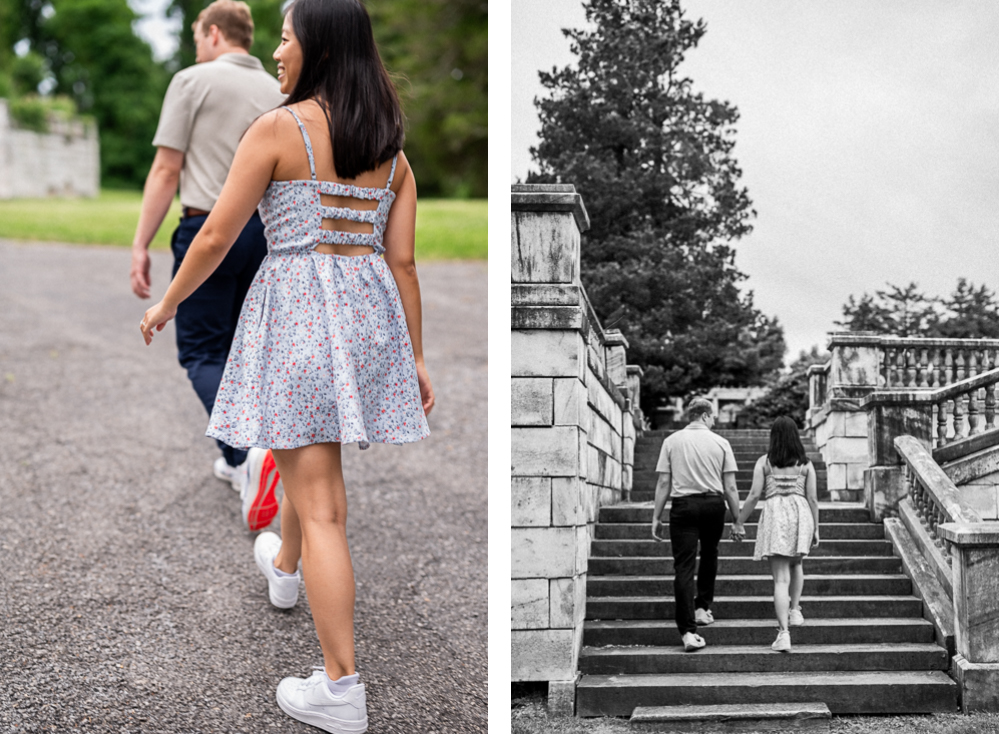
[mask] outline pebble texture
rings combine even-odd
[[[305,598],[289,613],[269,607],[265,582],[252,561],[252,536],[242,528],[237,494],[210,474],[217,449],[203,434],[207,418],[175,357],[172,326],[144,347],[137,327],[146,306],[128,290],[129,250],[0,242],[0,731],[117,732],[316,732],[286,717],[274,703],[275,686],[286,675],[306,676],[322,659]],[[487,731],[486,263],[428,263],[420,266],[424,302],[425,354],[437,397],[430,438],[418,444],[344,451],[349,506],[348,529],[358,585],[356,612],[357,665],[368,689],[370,732],[483,732]],[[169,254],[153,252],[154,301],[163,294],[169,271]]]

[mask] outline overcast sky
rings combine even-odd
[[[998,288],[998,13],[996,0],[809,0],[687,0],[683,5],[689,18],[704,18],[709,30],[681,68],[707,96],[735,103],[740,112],[735,153],[757,214],[752,234],[737,243],[737,262],[760,309],[783,323],[791,357],[814,344],[823,345],[848,296],[915,280],[928,295],[949,295],[960,276]],[[527,148],[536,142],[537,120],[531,99],[544,94],[536,71],[574,63],[560,27],[582,27],[586,22],[579,0],[513,0],[512,48],[512,181],[525,176],[532,164]]]

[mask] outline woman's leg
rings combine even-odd
[[[776,615],[780,630],[788,630],[789,591],[790,576],[789,563],[789,558],[784,556],[771,556],[769,560],[774,584],[774,603]]]
[[[286,532],[286,520],[293,536],[295,524],[299,527],[303,575],[310,606],[324,658],[326,672],[332,680],[354,673],[354,639],[353,616],[355,596],[355,584],[346,534],[347,501],[342,471],[340,443],[324,443],[288,450],[273,450],[284,487],[282,530]],[[291,536],[288,540],[290,554],[297,539]],[[293,511],[288,518],[283,515],[289,505]],[[288,563],[287,557],[280,557],[282,563]],[[297,523],[291,523],[291,514],[295,517]],[[281,553],[285,552],[285,539]]]
[[[280,521],[282,544],[278,554],[274,561],[275,567],[286,573],[294,574],[298,568],[298,563],[301,556],[302,538],[302,533],[297,514],[294,507],[286,494],[282,497]]]
[[[789,587],[790,603],[790,608],[795,609],[800,609],[801,598],[804,582],[804,573],[801,556],[790,559],[790,583]]]

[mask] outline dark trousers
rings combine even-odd
[[[212,410],[225,367],[245,296],[267,252],[267,246],[260,217],[254,213],[225,258],[212,275],[188,298],[180,304],[175,320],[175,327],[179,362],[185,369],[195,391],[210,415]],[[173,276],[177,272],[191,244],[207,217],[197,216],[182,219],[172,236],[171,247],[174,257]],[[217,439],[218,444],[229,466],[237,466],[245,460],[247,451],[231,447]]]
[[[726,505],[722,495],[697,495],[672,498],[669,519],[669,528],[674,564],[675,619],[680,635],[697,631],[694,614],[696,609],[710,609],[714,596],[714,586],[717,573],[718,547],[724,528]],[[700,562],[698,567],[697,588],[694,581],[699,541],[701,545]]]

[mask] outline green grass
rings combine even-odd
[[[97,199],[25,199],[0,201],[0,238],[89,244],[127,246],[131,244],[141,205],[141,191],[103,190]],[[440,200],[426,199],[418,204],[416,235],[417,260],[444,259],[487,259],[487,202],[483,200]],[[170,236],[180,215],[180,204],[175,200],[151,247],[158,249],[168,248]]]
[[[984,712],[967,715],[957,714],[944,714],[897,716],[833,716],[830,728],[830,734],[998,734],[998,715]],[[536,694],[513,699],[511,714],[512,734],[635,734],[636,730],[629,725],[627,718],[592,718],[558,717],[549,715],[546,709],[543,696]]]

